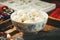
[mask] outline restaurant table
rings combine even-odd
[[[55,27],[50,25],[46,25],[45,28],[37,33],[28,33],[20,32],[16,29],[15,25],[13,28],[6,31],[5,32],[10,34],[12,37],[13,38],[19,37],[23,37],[24,39],[25,40],[60,40],[60,32],[59,28],[57,28]]]
[[[46,25],[43,29],[36,33],[34,33],[22,32],[18,31],[14,25],[12,25],[11,21],[7,21],[9,22],[5,23],[5,25],[1,24],[3,25],[0,25],[1,26],[3,30],[2,32],[9,33],[12,37],[13,38],[19,37],[23,37],[24,40],[60,40],[60,28],[55,27],[47,24]],[[7,26],[9,27],[3,27],[4,26],[8,25]],[[6,28],[8,29],[5,29]],[[0,30],[1,31],[1,28]]]

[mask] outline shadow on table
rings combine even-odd
[[[36,34],[34,33],[25,33],[24,38],[24,40],[60,40],[60,29],[56,29],[58,30],[50,31],[41,31]]]

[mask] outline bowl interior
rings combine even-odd
[[[40,10],[41,13],[40,13],[42,17],[46,18],[42,21],[47,21],[48,17],[48,14],[45,12]],[[12,21],[15,21],[13,20],[13,16],[15,16],[18,11],[15,11],[12,15],[11,13],[11,17],[10,15]],[[23,22],[22,21],[22,23],[23,23]],[[35,23],[34,22],[34,24],[35,24]]]

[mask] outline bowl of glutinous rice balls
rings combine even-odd
[[[46,12],[33,8],[31,9],[32,8],[28,9],[21,9],[17,11],[14,12],[11,16],[12,23],[19,31],[23,30],[21,31],[28,32],[37,32],[43,29],[45,26],[47,22],[48,16]]]

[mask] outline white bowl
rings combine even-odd
[[[17,11],[12,14],[11,17],[12,23],[15,27],[16,26],[17,29],[19,29],[19,32],[21,30],[25,32],[37,32],[43,29],[45,26],[47,22],[48,16],[46,12],[39,10],[41,13],[42,17],[45,17],[45,20],[37,23],[23,23],[17,22],[13,20],[12,20],[14,15],[18,12]]]

